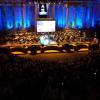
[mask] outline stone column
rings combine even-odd
[[[74,8],[74,28],[76,28],[76,8]]]
[[[90,25],[90,7],[87,7],[87,11],[88,15],[87,14],[88,18],[88,26],[87,26],[89,29]]]
[[[6,31],[7,26],[6,28],[7,24],[6,17],[6,4],[4,4],[3,0],[2,0],[3,10],[3,18],[4,16],[3,23],[4,21],[3,25],[4,23],[4,28]]]
[[[91,28],[92,24],[92,5],[90,8],[90,14],[89,25]]]
[[[82,28],[84,28],[84,7],[82,7]]]
[[[37,24],[38,12],[38,3],[36,1],[34,7],[35,5],[34,10],[35,8],[35,31],[37,31],[37,25],[36,24]]]
[[[64,26],[64,5],[62,3],[62,8],[63,6],[62,11],[63,12],[62,15],[63,15],[62,18],[62,26],[64,30],[63,24]]]
[[[21,4],[22,8],[22,29],[24,29],[24,9],[25,5],[23,0],[22,1],[22,6]]]
[[[52,8],[52,17],[54,20],[55,16],[55,2],[53,6],[52,4],[53,7]]]
[[[68,5],[66,5],[66,10],[67,8],[66,13],[66,26],[68,29],[68,22],[69,10]]]
[[[48,4],[47,15],[48,19],[50,16],[50,4]]]
[[[14,8],[15,8],[14,4],[15,6],[14,1],[12,1],[12,9],[13,21],[13,26],[14,24],[13,29],[15,30],[16,29],[15,16],[15,11]]]

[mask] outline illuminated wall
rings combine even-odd
[[[1,6],[0,7],[0,31],[2,28],[2,13],[1,15],[2,11]]]
[[[72,7],[67,8],[69,9],[68,20],[68,27],[70,28],[74,28],[74,10],[75,8],[71,6]]]
[[[76,28],[82,28],[83,24],[83,21],[84,19],[83,15],[84,11],[83,13],[84,8],[80,7],[78,7],[74,10],[76,10]]]
[[[13,5],[9,4],[3,5],[2,3],[0,6],[0,30],[5,30],[18,29],[22,29],[23,26],[24,29],[28,28],[35,27],[35,16],[34,5],[24,5],[23,7],[19,4],[18,4],[13,7]],[[22,27],[22,18],[23,18],[24,24]],[[24,10],[24,13],[21,12]],[[24,17],[22,17],[23,15]]]
[[[54,10],[54,18],[56,21],[56,26],[59,28],[66,28],[66,7],[64,5],[58,4],[60,5],[56,4],[54,8],[55,12]]]
[[[6,28],[9,29],[13,29],[14,25],[13,18],[13,11],[12,6],[8,5],[5,7],[6,13]]]
[[[79,5],[77,6],[68,6],[68,17],[67,14],[67,9],[66,5],[60,4],[53,4],[49,5],[48,19],[49,18],[54,18],[56,22],[56,27],[60,29],[65,29],[68,25],[68,28],[81,28],[86,27],[84,28],[94,27],[96,24],[97,20],[100,20],[100,5],[96,5],[89,7],[91,6],[83,6]],[[24,28],[25,29],[34,28],[35,26],[36,17],[35,12],[36,14],[35,7],[36,7],[34,3],[32,4],[25,4],[24,3],[23,8],[21,4],[16,4],[13,8],[13,5],[11,4],[7,5],[9,4],[0,4],[0,30],[7,30],[16,29],[20,29]],[[67,24],[67,20],[68,18],[68,22]],[[24,14],[23,12],[24,10]]]
[[[94,9],[94,25],[98,19],[100,22],[100,6],[96,6]],[[99,24],[100,24],[100,23],[99,22]]]
[[[14,7],[14,11],[15,19],[15,28],[18,29],[18,28],[21,29],[22,27],[22,7],[19,5],[18,5]]]
[[[90,6],[92,7],[88,6],[82,6],[84,7],[80,6],[69,6],[68,9],[68,26],[66,20],[67,19],[66,16],[66,7],[63,5],[64,6],[60,5],[55,5],[55,16],[56,24],[58,28],[62,28],[64,29],[67,25],[69,29],[70,28],[79,28],[77,29],[82,28],[96,27],[95,26],[95,25],[98,19],[99,21],[100,19],[100,13],[97,12],[100,12],[100,6]]]
[[[35,22],[35,15],[34,6],[30,6],[26,5],[24,7],[24,12],[25,10],[24,15],[24,28],[29,28],[33,26],[34,28]]]
[[[0,5],[0,30],[4,30],[6,26],[5,25],[7,24],[3,24],[7,22],[4,20],[5,18],[4,14],[5,16],[4,10],[4,6],[2,5]]]

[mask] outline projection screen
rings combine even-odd
[[[55,21],[37,21],[37,32],[55,32]]]

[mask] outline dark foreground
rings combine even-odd
[[[99,98],[100,90],[100,77],[99,79],[100,73],[100,53],[94,54],[92,54],[84,56],[77,57],[76,59],[71,59],[67,60],[67,59],[50,61],[46,60],[32,60],[34,57],[32,59],[28,59],[28,57],[27,56],[20,58],[20,57],[9,54],[0,54],[0,96],[4,98],[6,97],[10,97],[17,100],[20,98],[24,98],[22,99],[29,98],[27,99],[31,98],[34,100],[98,100],[96,99],[100,100]]]

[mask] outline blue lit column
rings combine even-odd
[[[90,28],[92,25],[92,5],[90,8]]]
[[[24,8],[25,6],[23,2],[22,7],[22,29],[24,29]]]
[[[64,16],[64,5],[62,5],[62,16],[63,14],[62,19],[62,27],[65,28],[64,25],[64,19],[65,21]]]
[[[94,27],[94,5],[91,9],[91,11],[92,17],[91,15],[92,19],[91,17],[92,22],[91,20],[91,26]]]
[[[59,15],[59,12],[58,12],[58,4],[56,4],[52,6],[52,18],[54,18],[56,22],[56,28],[58,28],[58,15]],[[55,12],[53,11],[53,9],[56,9]],[[56,14],[53,14],[53,12]],[[54,15],[55,15],[55,16]]]
[[[35,17],[37,20],[38,16],[38,4],[39,3],[35,2]]]
[[[35,7],[35,29],[37,32],[37,24],[38,12],[38,3],[36,1],[34,5],[35,5],[34,9]]]
[[[14,7],[14,1],[12,4],[13,8],[12,6],[13,13],[12,11],[13,17],[13,24],[14,26],[13,25],[14,30],[16,29],[15,26],[16,28],[15,19]]]
[[[51,12],[50,14],[51,8],[51,4],[49,2],[48,9],[48,17],[51,18]]]
[[[86,7],[86,15],[87,13],[86,18],[86,24],[87,26],[85,27],[89,28],[90,22],[90,7]]]
[[[66,26],[68,29],[68,22],[69,10],[68,5],[66,5]]]
[[[89,10],[88,14],[89,12],[89,18],[88,29],[90,27],[91,23],[91,17],[90,19],[91,15],[91,7],[88,8]]]
[[[88,5],[89,6],[88,9],[89,21],[88,27],[91,27],[92,25],[92,7],[93,5],[90,1]]]
[[[2,28],[2,21],[1,18],[2,20],[1,9],[1,4],[0,6],[0,31]]]
[[[7,27],[6,26],[7,22],[6,24],[6,6],[7,5],[3,4],[3,12],[4,20],[3,18],[4,24],[3,22],[4,26],[5,31]]]
[[[33,4],[32,7],[32,13],[33,11],[32,18],[32,25],[34,28],[35,31],[35,9],[34,11],[35,7],[35,4]]]
[[[50,15],[50,3],[48,3],[48,9],[47,13],[48,11],[47,16],[49,19]]]
[[[52,8],[52,17],[54,20],[55,13],[55,2]]]
[[[74,8],[74,28],[76,28],[76,8]]]
[[[84,6],[82,9],[82,28],[84,28]]]
[[[66,5],[62,5],[63,7],[63,27],[65,30],[66,26]]]

